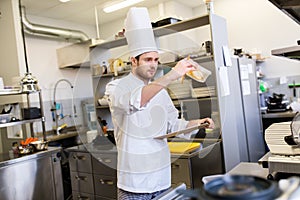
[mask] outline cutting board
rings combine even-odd
[[[201,144],[197,142],[168,142],[168,145],[171,153],[189,153],[201,147]]]

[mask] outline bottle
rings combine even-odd
[[[104,133],[105,136],[107,133],[107,124],[106,120],[101,120],[102,128],[102,129]]]
[[[91,112],[90,113],[90,122],[89,126],[90,130],[97,130],[97,123],[96,119],[97,121],[96,113],[97,112],[93,111]]]

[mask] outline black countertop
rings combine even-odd
[[[294,117],[296,113],[297,112],[293,111],[288,110],[290,111],[280,112],[274,112],[264,113],[262,114],[262,118],[292,118]]]

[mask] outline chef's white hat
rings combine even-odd
[[[127,14],[127,17],[125,21],[125,34],[127,41],[130,54],[130,56],[135,57],[143,53],[149,52],[152,51],[158,51],[155,41],[150,19],[147,9],[147,8],[142,7],[136,8],[138,7],[132,7]]]

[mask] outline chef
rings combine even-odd
[[[166,139],[155,139],[155,137],[192,126],[207,122],[211,128],[214,126],[213,121],[209,118],[187,121],[178,119],[178,111],[174,106],[165,88],[173,81],[183,76],[190,71],[195,70],[194,62],[190,59],[184,59],[178,62],[172,70],[163,76],[151,82],[157,70],[159,57],[148,12],[146,8],[138,8],[134,7],[129,10],[125,23],[125,35],[127,40],[132,67],[131,73],[123,78],[117,79],[107,84],[105,93],[108,97],[109,104],[114,128],[114,132],[118,154],[117,174],[118,200],[133,200],[137,199],[141,200],[145,200],[154,198],[168,189],[171,185],[170,153]],[[187,138],[192,133],[185,135]]]

